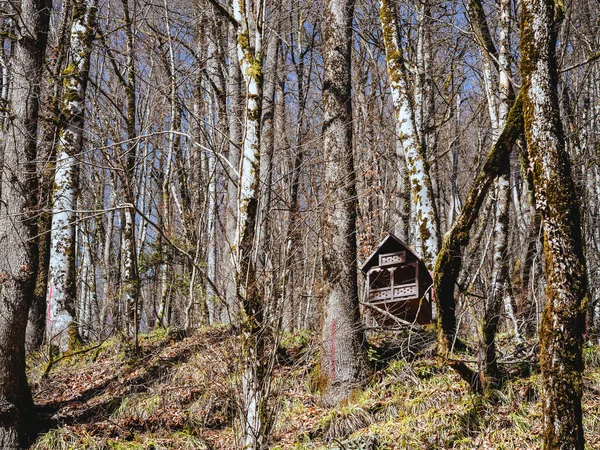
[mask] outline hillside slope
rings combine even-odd
[[[502,391],[492,398],[473,396],[455,375],[431,356],[432,336],[395,334],[373,336],[371,340],[377,344],[370,353],[377,370],[365,388],[343,407],[336,409],[321,409],[314,376],[317,342],[306,334],[284,336],[276,354],[274,412],[276,423],[272,435],[272,449],[534,449],[540,445],[541,424],[539,375],[508,379]],[[46,377],[47,358],[39,354],[30,360],[29,375],[44,429],[33,449],[235,449],[235,427],[237,340],[228,327],[202,329],[187,338],[181,333],[156,332],[141,338],[141,352],[133,354],[129,346],[116,339],[88,347],[83,352],[55,363]],[[587,348],[584,405],[587,449],[600,448],[600,348]],[[519,365],[513,364],[513,373]]]

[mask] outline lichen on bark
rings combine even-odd
[[[380,17],[386,56],[387,68],[400,142],[403,147],[411,188],[413,207],[416,214],[417,228],[419,232],[421,251],[421,257],[430,271],[433,267],[435,258],[439,249],[439,228],[437,212],[432,184],[429,172],[429,165],[415,123],[415,101],[409,90],[403,53],[399,36],[399,26],[394,7],[388,0],[380,0]]]
[[[79,157],[82,147],[84,120],[85,96],[90,63],[91,47],[95,32],[97,0],[89,0],[89,4],[81,0],[76,0],[70,3],[73,10],[70,38],[70,63],[63,71],[64,86],[60,119],[56,167],[53,194],[52,221],[48,276],[47,308],[48,312],[46,331],[48,342],[58,346],[61,351],[65,351],[77,345],[80,340],[75,322],[76,283],[75,262],[75,242],[76,202],[79,180]]]
[[[521,73],[523,80],[525,129],[530,160],[533,167],[533,177],[537,208],[541,214],[545,261],[546,299],[540,330],[540,361],[544,390],[543,405],[544,427],[542,438],[544,449],[584,449],[581,402],[583,361],[582,348],[587,288],[586,270],[582,242],[580,209],[571,171],[558,104],[556,46],[558,22],[564,15],[562,3],[551,0],[523,0],[521,28]]]

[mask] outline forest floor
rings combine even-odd
[[[335,410],[320,407],[318,393],[314,392],[318,342],[307,333],[283,336],[275,353],[273,416],[276,420],[272,435],[272,449],[540,449],[541,419],[540,382],[535,363],[512,360],[504,364],[509,375],[502,389],[490,397],[472,395],[456,375],[433,357],[434,339],[430,333],[385,332],[370,336],[370,355],[376,370],[362,391],[357,391],[349,403]],[[84,348],[82,352],[56,362],[47,374],[48,358],[41,354],[30,356],[28,374],[43,430],[32,449],[232,449],[236,447],[234,425],[237,385],[238,341],[229,327],[204,328],[187,337],[182,333],[160,331],[141,337],[139,351],[135,353],[123,339],[116,338]],[[584,419],[588,449],[600,449],[600,347],[585,348]],[[524,375],[532,367],[532,375]]]

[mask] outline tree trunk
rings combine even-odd
[[[413,98],[409,94],[409,89],[405,74],[403,51],[400,44],[398,22],[395,10],[388,0],[380,0],[380,12],[390,86],[401,140],[403,147],[412,191],[413,205],[420,237],[421,258],[429,269],[433,268],[434,261],[439,249],[439,227],[432,185],[429,173],[429,165],[416,127]]]
[[[584,324],[584,302],[587,292],[586,274],[581,232],[579,203],[571,174],[571,165],[566,151],[563,130],[559,112],[557,84],[558,79],[556,55],[557,22],[564,14],[562,3],[555,4],[553,0],[523,0],[521,40],[524,123],[530,159],[532,164],[537,206],[542,218],[545,263],[546,301],[540,331],[540,361],[545,394],[543,404],[544,428],[542,439],[544,449],[584,449],[581,402],[583,361],[582,347]]]
[[[128,140],[125,173],[123,177],[124,192],[127,206],[123,211],[122,250],[123,269],[122,278],[122,292],[125,309],[125,328],[128,334],[134,338],[134,345],[137,350],[139,323],[139,298],[140,282],[138,273],[137,250],[137,244],[135,236],[135,215],[134,206],[136,202],[136,197],[134,183],[136,176],[137,155],[138,147],[136,125],[136,113],[137,107],[136,94],[135,49],[133,23],[130,14],[128,0],[122,0],[126,38],[126,61],[127,83],[125,87],[127,104],[126,128]]]
[[[230,172],[227,185],[227,197],[225,221],[224,244],[222,251],[223,257],[223,276],[224,290],[227,304],[223,311],[221,320],[226,323],[230,323],[237,312],[237,301],[235,285],[235,279],[236,269],[233,256],[235,252],[234,246],[236,237],[238,221],[237,215],[238,207],[238,197],[237,176]],[[241,115],[242,95],[241,81],[242,75],[239,64],[228,64],[228,75],[227,92],[229,108],[228,112],[229,132],[229,149],[228,160],[233,167],[239,167],[240,161],[240,150],[242,139]],[[232,61],[237,61],[237,35],[232,25],[229,25],[228,58]]]
[[[51,4],[45,1],[23,0],[20,4],[17,27],[17,38],[13,64],[11,111],[12,119],[7,123],[0,194],[0,237],[2,241],[0,248],[0,357],[0,448],[9,450],[27,447],[28,438],[32,438],[36,424],[33,403],[25,372],[25,332],[29,308],[35,285],[38,254],[36,246],[37,226],[35,212],[37,200],[36,140],[42,67],[50,16]]]
[[[352,143],[351,60],[352,26],[354,7],[354,0],[330,0],[325,11],[323,54],[324,71],[323,76],[323,102],[324,114],[323,139],[325,164],[324,187],[331,204],[323,212],[324,317],[322,332],[322,352],[320,366],[320,375],[322,383],[323,402],[328,405],[338,405],[344,400],[363,382],[368,370],[358,307],[356,221],[357,208],[356,183]]]
[[[47,162],[38,166],[39,176],[39,190],[38,207],[40,214],[38,221],[38,270],[34,295],[30,309],[26,335],[26,351],[38,350],[43,343],[46,332],[47,296],[48,272],[50,251],[50,235],[52,216],[52,189],[54,182],[56,151],[56,143],[58,135],[62,85],[60,78],[68,48],[67,41],[69,37],[67,32],[70,24],[68,2],[65,2],[57,32],[56,53],[54,59],[48,63],[51,67],[51,79],[53,83],[52,89],[47,92],[45,101],[43,89],[41,93],[42,97],[40,111],[38,151],[38,160]]]
[[[437,258],[434,273],[434,290],[438,313],[439,336],[438,341],[440,355],[445,358],[449,357],[455,344],[456,326],[456,303],[454,295],[455,286],[462,264],[461,257],[464,249],[469,243],[470,231],[486,196],[495,179],[501,172],[503,167],[507,166],[510,150],[522,132],[523,126],[522,102],[520,95],[516,100],[509,114],[503,131],[489,153],[482,169],[474,181],[463,207],[453,226],[444,238],[441,250]],[[478,378],[465,364],[460,361],[448,360],[448,362],[471,386],[475,390],[481,389]]]
[[[264,17],[260,11],[255,11],[253,24],[257,28],[251,33],[249,26],[249,17],[248,10],[250,2],[236,0],[233,4],[233,16],[237,22],[237,57],[246,87],[244,131],[238,188],[237,230],[235,242],[236,291],[239,305],[240,325],[242,332],[242,390],[241,419],[243,444],[245,449],[264,449],[272,421],[267,411],[270,384],[267,377],[265,354],[265,332],[264,301],[256,275],[257,258],[253,250],[257,229],[258,201],[260,178],[260,161],[263,89],[263,73],[262,38]]]
[[[492,275],[490,290],[486,303],[483,327],[483,346],[482,350],[484,365],[484,387],[498,387],[500,383],[500,373],[497,362],[495,338],[499,322],[508,275],[508,263],[507,258],[510,194],[510,179],[508,163],[502,170],[496,182],[496,211],[494,227],[494,241]]]
[[[54,188],[47,303],[48,312],[46,333],[48,342],[58,347],[61,352],[71,349],[80,341],[75,315],[76,291],[75,249],[76,245],[75,227],[76,217],[75,211],[79,187],[79,158],[81,152],[86,90],[90,64],[91,48],[95,34],[96,0],[88,0],[87,4],[80,0],[71,0],[72,20],[70,42],[70,62],[63,73],[64,85],[61,112],[62,123],[59,132]]]
[[[486,302],[482,330],[483,338],[480,344],[480,352],[482,364],[482,382],[485,388],[497,388],[500,383],[500,374],[496,359],[495,337],[499,322],[503,298],[508,283],[509,263],[507,256],[510,195],[510,162],[508,158],[495,183],[496,207],[494,226],[494,234],[491,287]],[[491,37],[481,2],[477,0],[472,0],[469,4],[469,13],[480,44],[484,69],[484,74],[493,140],[496,141],[505,126],[513,94],[510,82],[510,1],[502,0],[500,7],[500,51],[497,52]],[[496,79],[494,65],[498,70],[498,84],[492,83]]]
[[[208,57],[207,66],[208,75],[213,92],[210,103],[212,108],[211,117],[216,117],[213,126],[213,145],[217,148],[217,143],[222,141],[222,136],[226,136],[227,120],[227,112],[225,87],[220,66],[222,53],[218,44],[219,32],[222,27],[221,21],[217,21],[214,29],[215,33],[211,36],[207,36],[208,41],[207,48]],[[209,278],[216,281],[218,274],[217,268],[218,244],[217,236],[219,187],[221,172],[218,168],[217,159],[214,154],[206,155],[208,184],[207,194],[206,231],[207,240],[210,244],[206,250],[206,271]],[[218,304],[217,295],[210,282],[206,281],[205,285],[208,322],[212,324],[220,320],[219,313],[222,305]],[[224,263],[227,264],[229,254],[225,254]],[[200,96],[197,101],[201,101]]]

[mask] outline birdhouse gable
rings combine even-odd
[[[396,265],[394,264],[406,263],[406,251],[399,251],[401,252],[396,252],[388,254],[379,254],[379,266]]]
[[[415,253],[409,246],[391,233],[386,236],[364,262],[360,268],[361,271],[366,274],[370,269],[376,266],[383,266],[399,264],[414,261],[421,261]]]

